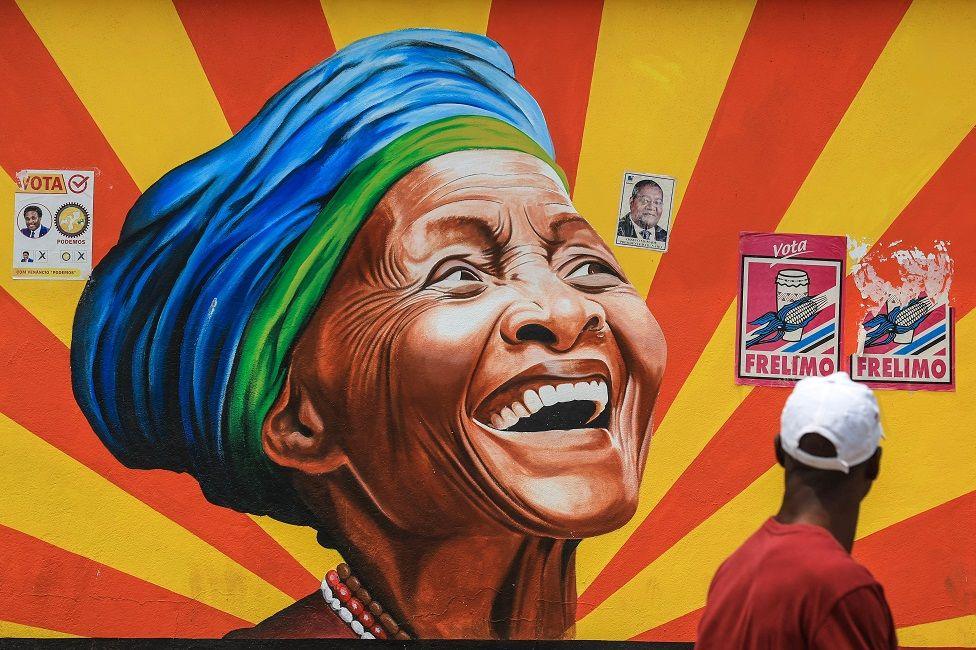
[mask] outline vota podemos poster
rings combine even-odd
[[[771,233],[741,233],[740,238],[740,284],[737,332],[736,383],[760,385],[786,385],[808,376],[825,376],[837,371],[840,365],[840,317],[841,291],[847,247],[846,237]]]

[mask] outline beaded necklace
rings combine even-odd
[[[407,640],[411,638],[369,593],[364,589],[347,564],[341,563],[337,568],[328,572],[321,583],[321,592],[326,602],[337,614],[361,639],[384,639]]]

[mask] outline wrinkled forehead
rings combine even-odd
[[[556,172],[544,162],[530,155],[518,152],[489,150],[455,152],[438,157],[413,170],[390,189],[380,205],[390,231],[388,242],[409,258],[423,257],[433,249],[464,241],[487,247],[510,242],[544,244],[563,240],[572,235],[600,239],[576,212]]]

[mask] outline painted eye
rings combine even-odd
[[[607,274],[618,278],[617,273],[606,264],[593,261],[589,261],[581,264],[572,272],[566,278],[571,279],[595,275]]]
[[[601,290],[621,285],[624,281],[618,273],[607,264],[591,260],[579,264],[566,278],[567,282],[582,290]]]
[[[479,282],[480,278],[471,269],[464,267],[456,267],[447,271],[448,275],[442,277],[438,282]]]
[[[463,265],[452,265],[443,271],[436,273],[427,286],[434,289],[460,297],[467,297],[478,293],[484,289],[486,285],[480,273],[469,266]]]

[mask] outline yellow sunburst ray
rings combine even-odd
[[[0,620],[0,638],[76,638],[76,635],[66,633],[48,629],[15,623],[13,622]]]
[[[976,111],[976,94],[968,93],[962,79],[976,80],[976,42],[966,38],[967,31],[976,28],[976,5],[959,15],[959,24],[946,31],[942,25],[945,3],[917,1],[901,22],[777,228],[781,232],[847,234],[861,241],[876,241],[971,129]],[[587,587],[622,544],[749,393],[748,389],[731,386],[735,318],[733,302],[655,434],[637,515],[625,528],[602,538],[602,544],[581,545],[579,580],[580,589]],[[948,41],[930,54],[919,56],[925,43]],[[701,409],[701,395],[709,395],[708,409]],[[938,75],[928,65],[937,65]]]
[[[678,181],[674,203],[676,213],[755,6],[753,0],[721,3],[683,3],[678,6],[663,0],[651,2],[629,1],[607,2],[603,11],[574,196],[575,205],[606,241],[612,243],[615,235],[622,177],[625,171],[659,173],[675,177]],[[636,249],[614,248],[629,280],[645,295],[662,255]],[[645,30],[648,15],[653,17],[653,47],[648,47]]]
[[[430,27],[484,34],[486,31],[491,0],[421,0],[417,1],[395,0],[359,0],[352,2],[341,0],[320,0],[336,47],[340,48],[354,41],[368,36],[393,30],[416,27]]]
[[[888,436],[884,442],[883,473],[863,506],[858,532],[859,539],[976,489],[976,475],[956,469],[976,465],[976,451],[969,433],[976,425],[976,405],[969,396],[976,387],[976,311],[957,322],[957,391],[910,396],[892,392],[879,392],[883,420]],[[708,585],[720,562],[735,550],[778,507],[782,492],[782,470],[774,466],[642,571],[637,576],[577,624],[577,634],[582,638],[628,638],[678,617],[704,605]],[[923,419],[916,417],[912,398],[936,401]]]
[[[781,232],[848,234],[859,239],[876,240],[976,124],[976,94],[972,90],[976,75],[976,4],[930,0],[917,0],[907,11],[777,228]]]
[[[727,311],[701,356],[661,423],[657,426],[651,444],[636,514],[626,525],[615,531],[583,542],[578,551],[577,574],[578,589],[580,594],[590,585],[612,556],[629,538],[731,414],[752,390],[752,386],[738,386],[731,381],[730,351],[734,350],[736,314],[734,303]],[[708,395],[708,408],[702,408],[702,395]]]
[[[327,549],[318,544],[315,531],[312,527],[290,525],[266,516],[256,516],[252,515],[251,518],[314,576],[322,578],[328,570],[334,568],[343,561],[339,553],[332,549]]]
[[[960,617],[900,628],[897,632],[899,644],[903,646],[916,647],[973,647],[976,643],[976,615],[969,615]]]
[[[20,0],[18,4],[69,82],[139,187],[144,189],[170,169],[221,143],[231,135],[231,131],[175,9],[169,0],[146,0],[138,2],[110,0],[94,3],[36,0]]]
[[[12,279],[8,266],[5,272],[0,275],[0,285],[16,300],[36,317],[40,322],[66,345],[70,345],[71,329],[75,308],[85,283],[79,280],[73,281],[61,281]],[[0,206],[7,210],[13,209],[16,184],[7,174],[0,172]],[[0,228],[0,255],[9,255],[13,247],[13,233],[11,228]]]
[[[156,511],[31,433],[0,413],[0,434],[4,441],[0,454],[0,490],[5,495],[0,505],[0,524],[4,525],[249,621],[258,621],[294,602],[291,598]]]

